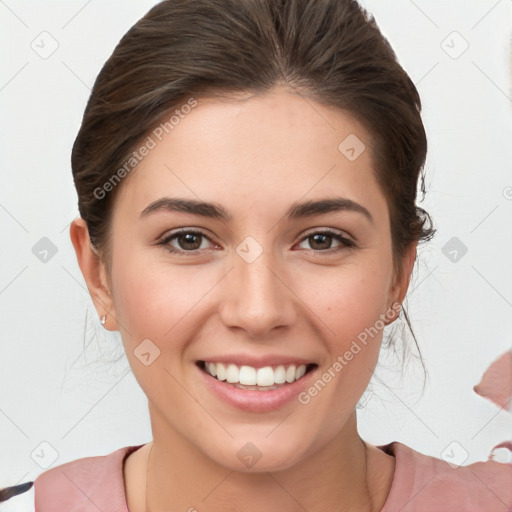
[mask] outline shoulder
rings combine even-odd
[[[63,511],[84,512],[102,510],[107,510],[111,512],[127,512],[123,473],[123,464],[126,456],[144,445],[122,447],[107,455],[82,458],[57,466],[43,472],[35,479],[34,484],[35,505],[37,512],[56,512]]]
[[[438,512],[452,512],[456,509],[468,512],[512,512],[512,464],[501,463],[491,460],[479,462],[464,466],[457,466],[444,460],[421,453],[399,442],[394,442],[378,448],[396,457],[395,472],[389,495],[381,512],[424,512],[434,510]]]

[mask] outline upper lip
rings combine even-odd
[[[279,355],[253,356],[246,354],[231,354],[227,355],[215,355],[198,360],[213,363],[219,363],[234,364],[238,366],[250,366],[256,368],[261,368],[269,366],[277,366],[279,365],[288,366],[293,364],[297,366],[304,365],[313,364],[313,360],[309,359],[298,358],[293,356]]]

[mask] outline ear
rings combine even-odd
[[[76,253],[78,263],[85,280],[88,289],[99,317],[106,315],[107,317],[104,327],[110,330],[118,330],[114,305],[111,293],[106,276],[105,264],[101,260],[99,254],[91,243],[86,223],[80,216],[71,223],[70,230],[70,237]]]
[[[404,254],[402,262],[402,267],[400,273],[395,273],[392,287],[390,291],[388,309],[392,308],[393,304],[402,304],[405,298],[409,285],[411,275],[416,258],[417,250],[417,242],[415,242],[409,246]],[[393,322],[396,318],[394,316],[392,320]],[[398,311],[395,315],[398,316]]]

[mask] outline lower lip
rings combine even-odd
[[[307,388],[312,377],[316,372],[316,367],[309,371],[299,380],[282,386],[276,389],[267,391],[249,390],[244,390],[224,381],[220,381],[207,373],[196,365],[197,369],[208,388],[222,400],[233,406],[246,411],[259,412],[273,411],[282,407],[286,404],[297,398],[298,395]]]

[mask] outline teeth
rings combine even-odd
[[[239,370],[237,366],[233,364],[229,364],[227,367],[226,372],[226,379],[228,383],[234,383],[239,382]]]
[[[304,376],[306,372],[306,365],[290,365],[286,367],[282,365],[273,368],[269,366],[257,369],[248,365],[239,366],[232,364],[225,365],[222,363],[209,362],[205,364],[204,368],[207,373],[221,381],[226,381],[229,383],[242,385],[239,387],[247,386],[270,387],[277,384],[292,383]]]
[[[211,365],[215,367],[216,365],[216,375],[212,372],[209,373],[213,376],[216,376],[218,380],[222,381],[226,380],[226,370],[225,366],[221,363],[219,363],[215,365],[215,363],[210,363]],[[208,364],[208,369],[210,369],[210,367]]]
[[[295,381],[295,375],[296,369],[295,365],[291,365],[291,366],[287,368],[286,373],[286,382],[291,383]]]
[[[306,371],[306,366],[304,365],[300,365],[296,370],[295,376],[295,380],[297,380],[301,378],[305,373]]]
[[[208,363],[208,367],[209,371],[212,376],[216,376],[217,374],[216,365],[213,363]]]
[[[277,384],[283,384],[286,380],[286,371],[284,367],[285,366],[279,365],[274,371],[274,383]]]
[[[274,385],[274,373],[272,367],[264,367],[257,370],[257,375],[256,384],[259,386],[270,386]]]
[[[238,380],[240,384],[247,385],[256,385],[257,381],[257,371],[253,367],[245,366],[241,366],[239,373],[239,378]]]

